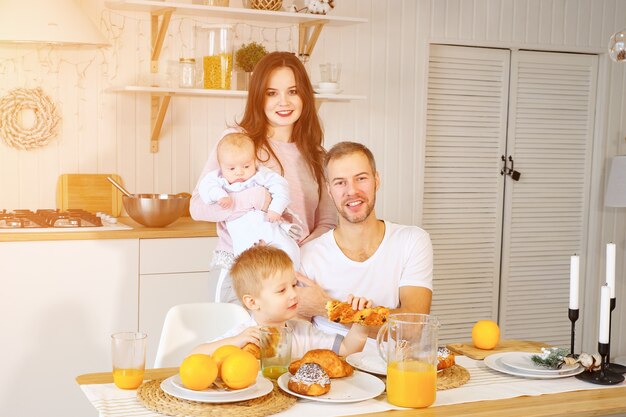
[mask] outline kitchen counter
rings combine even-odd
[[[128,217],[120,217],[118,221],[133,228],[132,230],[118,230],[108,231],[101,228],[94,228],[93,231],[85,231],[65,232],[60,229],[56,229],[59,231],[31,232],[4,232],[0,233],[0,242],[37,241],[76,240],[121,239],[136,239],[175,238],[198,237],[213,237],[217,236],[215,223],[210,222],[196,221],[189,217],[182,217],[172,224],[166,227],[156,228],[146,227],[139,224]]]

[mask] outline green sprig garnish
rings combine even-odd
[[[536,365],[550,369],[560,369],[564,362],[565,357],[569,354],[569,349],[563,348],[542,348],[542,355],[532,355],[531,359]]]

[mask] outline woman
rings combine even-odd
[[[287,221],[301,221],[302,235],[298,243],[302,244],[335,227],[337,220],[336,211],[324,187],[323,166],[323,134],[316,110],[313,89],[303,64],[293,54],[286,52],[273,52],[264,57],[255,67],[251,80],[245,112],[237,127],[226,130],[221,137],[236,130],[243,130],[254,142],[259,162],[285,177],[289,185],[291,201],[289,209],[295,216]],[[226,271],[232,262],[232,242],[222,222],[236,213],[252,210],[266,210],[269,203],[269,194],[265,188],[256,187],[231,195],[234,204],[227,210],[216,204],[207,205],[201,199],[196,185],[190,204],[190,211],[193,219],[217,222],[219,241],[214,257],[214,264],[223,267],[215,301],[237,301]],[[209,171],[217,169],[216,144],[199,178],[202,179]]]

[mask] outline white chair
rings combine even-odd
[[[249,312],[239,305],[227,303],[193,303],[173,306],[166,315],[154,363],[155,368],[180,366],[182,361],[194,347],[201,343],[218,337],[227,331],[249,319]]]

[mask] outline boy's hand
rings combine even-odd
[[[228,197],[224,197],[218,200],[218,205],[223,208],[226,209],[230,208],[232,206],[233,202],[231,197],[227,196]]]
[[[235,344],[240,347],[244,346],[248,343],[252,343],[260,347],[260,332],[258,327],[249,327],[243,331],[237,336],[233,339],[237,342]]]
[[[346,300],[346,302],[352,306],[353,310],[357,310],[356,311],[371,307],[373,303],[372,304],[372,300],[367,299],[364,297],[357,297],[351,294],[349,294]]]
[[[268,210],[267,213],[266,217],[267,221],[272,222],[272,223],[276,222],[281,219],[281,214],[278,213],[270,210]]]

